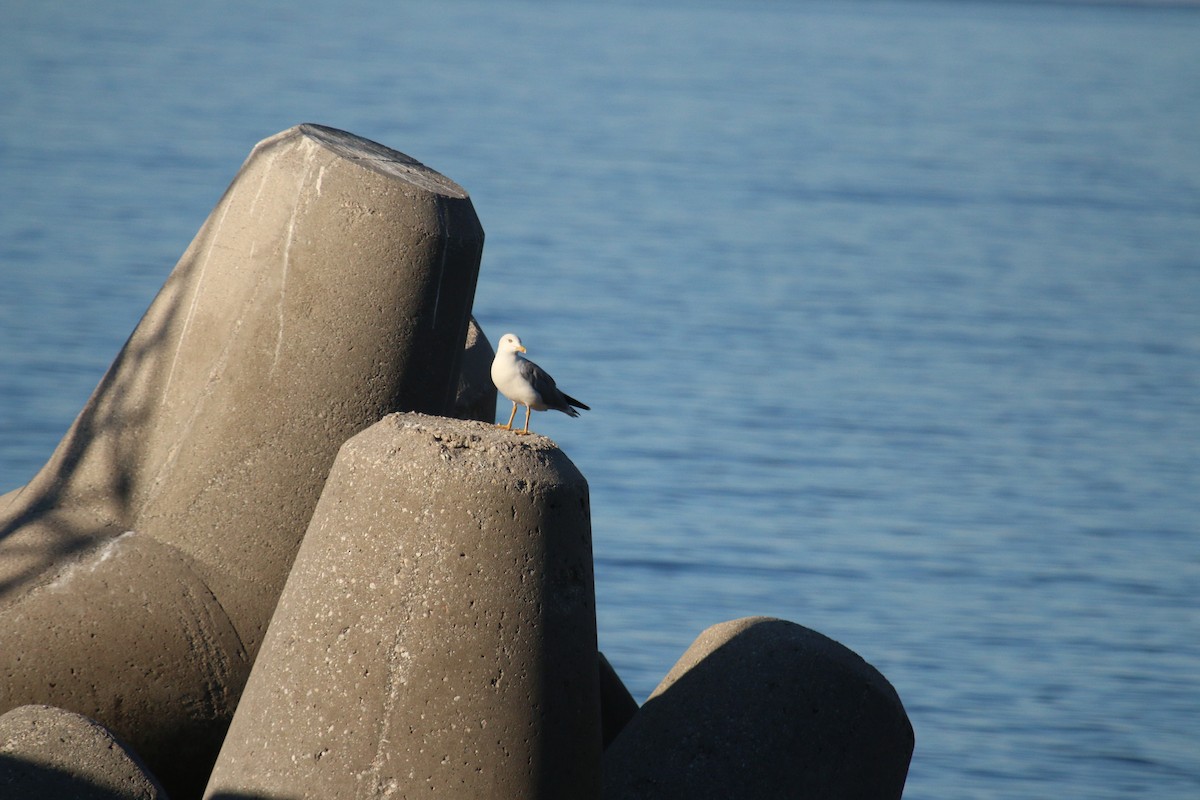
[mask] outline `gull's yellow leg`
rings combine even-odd
[[[513,406],[511,414],[507,424],[502,426],[497,426],[503,428],[507,430],[512,430],[512,425],[517,409],[517,403],[513,401]]]
[[[529,434],[529,425],[531,413],[531,407],[526,405],[526,410],[525,425],[523,430],[517,433],[524,434]]]

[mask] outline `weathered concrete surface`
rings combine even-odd
[[[588,492],[585,478],[551,441],[541,436],[515,437],[486,423],[402,414],[390,416],[345,443],[329,477],[210,780],[207,797],[236,794],[296,797],[595,798],[599,787],[600,733],[595,615]]]
[[[130,751],[104,726],[76,713],[44,705],[20,706],[0,716],[0,797],[16,800],[165,800],[166,794],[138,757]]]
[[[484,234],[466,193],[453,182],[399,153],[334,129],[304,124],[258,143],[45,467],[22,489],[0,498],[0,654],[28,646],[35,633],[16,617],[27,595],[59,580],[64,572],[92,562],[112,539],[128,529],[175,549],[182,564],[217,600],[245,655],[253,658],[338,447],[349,437],[398,408],[447,414],[453,407]],[[157,643],[95,637],[70,648],[80,663],[62,666],[89,712],[145,752],[154,752],[144,730],[189,731],[215,704],[191,704],[209,685],[191,683],[195,670],[170,674],[183,660],[173,658],[156,669],[152,683],[176,687],[150,720],[129,715],[143,684],[127,684],[124,672],[81,680],[69,668],[116,661],[119,647],[134,647],[133,664],[152,659]],[[15,705],[54,701],[65,687],[14,688],[0,672],[0,712]],[[148,610],[170,605],[177,589],[154,572],[125,577],[145,591]],[[62,618],[100,619],[107,598],[75,594]],[[44,648],[20,651],[29,674],[59,670]],[[73,623],[55,620],[45,636],[65,643]],[[173,764],[149,763],[174,795]],[[234,696],[244,672],[229,671]]]
[[[5,609],[0,664],[4,700],[30,697],[95,718],[102,717],[150,763],[160,765],[181,797],[191,785],[195,796],[202,788],[251,665],[238,637],[216,599],[176,550],[140,533],[127,532],[62,572],[54,582],[30,591]]]
[[[604,754],[604,795],[605,800],[709,798],[732,800],[782,797],[881,800],[901,797],[914,744],[913,731],[899,698],[887,680],[857,654],[819,633],[782,620],[756,616],[715,625],[701,634]]]

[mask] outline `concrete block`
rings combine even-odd
[[[347,133],[315,125],[300,125],[257,144],[46,465],[25,487],[0,499],[0,653],[21,645],[29,674],[60,669],[30,643],[35,631],[15,628],[9,607],[92,558],[127,529],[174,548],[184,565],[215,597],[247,656],[254,657],[336,452],[345,440],[395,409],[445,414],[453,408],[484,234],[464,189],[399,152]],[[79,680],[69,668],[93,675],[77,692],[95,694],[87,712],[131,740],[138,736],[125,704],[131,691],[120,671],[104,677],[71,663],[63,681]],[[193,714],[186,707],[208,684],[191,684],[195,670],[154,677],[176,691],[157,711],[161,727],[187,731]],[[171,604],[174,588],[153,572],[125,577],[146,592],[148,609]],[[50,691],[10,687],[0,672],[0,710],[27,703],[52,702]],[[66,616],[102,617],[105,598],[78,594],[63,608]],[[132,664],[152,660],[157,643],[127,639]],[[150,764],[173,791],[168,765]]]
[[[104,720],[147,760],[177,797],[197,796],[204,785],[251,665],[237,635],[217,600],[175,549],[142,534],[130,532],[117,537],[61,573],[56,581],[31,591],[0,611],[0,670],[4,702],[33,697],[43,702]]]
[[[855,653],[819,633],[786,621],[756,616],[715,625],[701,634],[604,754],[603,795],[606,800],[690,798],[750,799],[783,797],[882,800],[901,797],[914,744],[913,731],[899,698],[885,677]]]
[[[472,317],[468,328],[454,409],[450,415],[456,418],[492,422],[495,418],[497,391],[490,377],[490,367],[495,353],[477,321]]]
[[[29,800],[166,800],[167,795],[137,756],[104,726],[76,713],[44,705],[32,705],[15,708],[0,716],[0,797]]]
[[[600,679],[599,687],[602,728],[602,744],[606,749],[638,711],[638,704],[603,653],[599,653]]]
[[[601,740],[589,501],[586,481],[565,455],[544,436],[513,437],[487,423],[402,414],[390,416],[345,443],[331,471],[207,788],[207,798],[241,794],[288,797],[596,798]]]

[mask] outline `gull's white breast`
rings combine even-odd
[[[491,375],[493,382],[502,394],[511,401],[529,406],[536,410],[546,410],[545,406],[540,395],[521,372],[521,360],[516,353],[506,353],[494,360],[491,369]]]

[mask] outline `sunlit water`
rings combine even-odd
[[[488,234],[475,311],[491,339],[515,329],[565,389],[595,409],[579,420],[539,414],[534,426],[558,440],[592,485],[601,646],[640,700],[704,626],[750,613],[778,615],[824,632],[862,654],[895,684],[918,734],[907,798],[1200,797],[1200,447],[1200,10],[920,2],[632,4],[534,3],[349,4],[131,3],[22,5],[5,10],[0,45],[0,490],[22,484],[47,456],[256,140],[305,120],[337,126],[403,150],[466,186]]]

